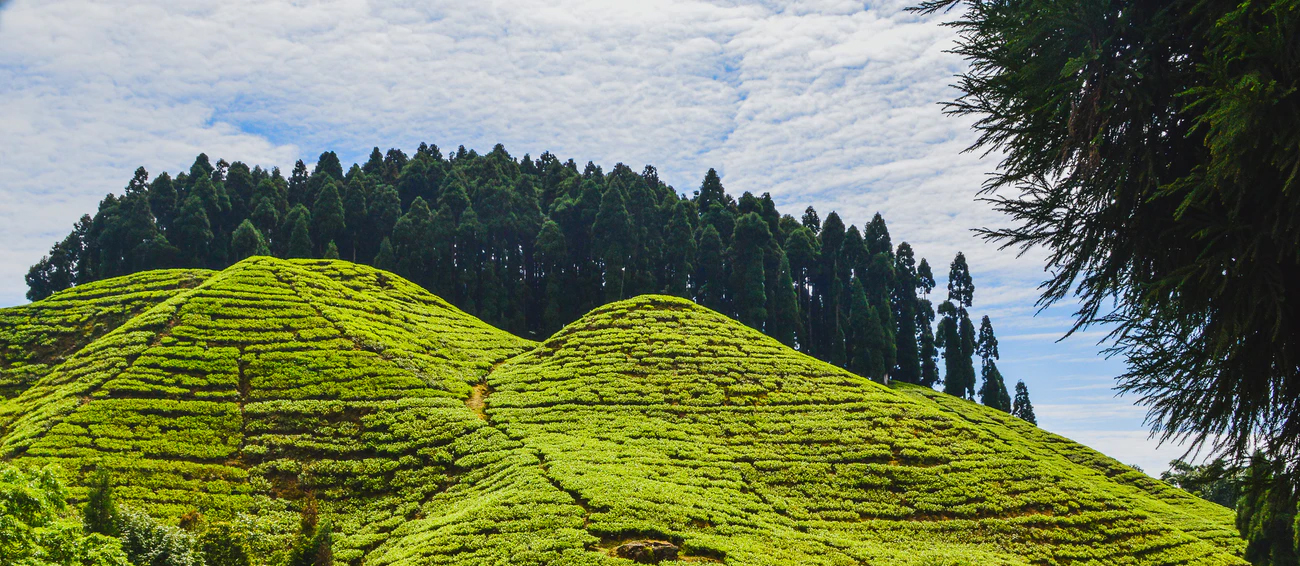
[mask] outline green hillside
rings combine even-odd
[[[113,472],[122,501],[171,522],[189,510],[235,521],[253,532],[264,554],[284,549],[307,496],[334,522],[334,558],[346,564],[624,564],[610,549],[633,540],[667,540],[681,547],[681,560],[733,564],[1242,564],[1231,512],[1166,486],[1080,445],[988,408],[915,386],[884,387],[799,353],[745,326],[681,298],[644,296],[600,307],[539,344],[498,331],[395,275],[345,262],[257,257],[218,272],[153,272],[74,288],[29,306],[0,310],[0,337],[7,378],[28,367],[0,405],[0,456],[22,464],[58,463],[76,486],[96,464]]]

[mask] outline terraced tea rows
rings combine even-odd
[[[311,494],[336,527],[334,555],[343,564],[623,564],[610,551],[621,542],[657,537],[680,545],[683,559],[734,564],[1241,564],[1230,514],[1075,444],[992,410],[914,386],[887,388],[802,355],[723,316],[682,300],[650,295],[601,307],[540,345],[497,331],[394,275],[344,262],[252,258],[221,272],[159,272],[87,285],[28,306],[0,311],[6,370],[25,367],[29,381],[0,403],[0,455],[22,463],[63,465],[78,479],[96,465],[112,471],[125,502],[171,521],[191,509],[248,524],[267,548],[289,540],[301,500]]]
[[[95,282],[63,291],[37,303],[0,310],[0,398],[13,398],[42,377],[66,357],[145,310],[188,288],[196,285],[214,273],[206,270],[162,270],[140,273],[108,281]]]
[[[492,424],[541,454],[554,481],[589,506],[588,530],[609,541],[652,535],[684,542],[687,553],[726,558],[729,563],[927,563],[960,556],[973,563],[1067,563],[1079,561],[1115,564],[1236,563],[1228,512],[1186,496],[1169,505],[1122,477],[1113,480],[1100,470],[1049,443],[1047,434],[956,398],[939,405],[924,393],[901,394],[790,350],[752,330],[681,299],[644,297],[603,307],[491,374],[487,413]]]

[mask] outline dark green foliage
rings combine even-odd
[[[1253,564],[1260,566],[1293,566],[1300,561],[1300,541],[1296,537],[1297,503],[1300,496],[1285,463],[1257,453],[1252,458],[1242,481],[1241,494],[1236,506],[1237,516],[1236,524],[1246,543],[1244,557]]]
[[[895,277],[891,297],[891,304],[895,326],[896,366],[892,378],[907,383],[920,384],[922,376],[922,363],[918,319],[919,300],[917,293],[920,285],[916,269],[914,252],[908,242],[902,242],[898,247],[895,257],[894,273]]]
[[[221,522],[209,525],[199,538],[199,551],[205,566],[251,566],[251,562],[248,552],[244,535],[236,530],[230,523]]]
[[[955,306],[961,309],[969,308],[972,304],[974,291],[973,281],[964,254],[959,251],[950,266],[948,281],[948,300],[954,302]]]
[[[332,242],[342,238],[346,227],[345,212],[338,188],[339,184],[332,181],[326,183],[320,192],[311,209],[311,237],[313,241],[320,243]],[[292,257],[313,257],[312,255]]]
[[[36,300],[72,286],[145,269],[190,265],[221,268],[253,255],[301,258],[337,257],[387,268],[499,327],[520,336],[546,336],[600,304],[639,294],[661,292],[687,298],[732,316],[801,351],[844,367],[858,359],[886,365],[886,370],[857,368],[877,378],[935,385],[938,377],[931,316],[921,315],[921,296],[935,286],[927,264],[904,241],[895,253],[885,221],[878,213],[863,227],[848,225],[833,211],[824,220],[809,206],[800,220],[780,213],[770,194],[728,196],[717,170],[709,170],[693,199],[677,194],[649,165],[639,173],[621,163],[606,171],[592,163],[583,168],[549,154],[515,159],[499,145],[485,155],[463,148],[445,156],[434,146],[425,145],[410,158],[399,150],[373,151],[365,164],[345,168],[334,153],[323,152],[313,170],[299,160],[285,178],[279,171],[199,157],[176,181],[164,173],[150,184],[143,168],[134,174],[123,197],[109,196],[26,275],[30,294]],[[877,340],[873,324],[854,334],[853,280],[860,280],[870,309],[859,309],[857,324],[864,325],[874,311],[884,341]]]
[[[122,549],[132,564],[136,566],[204,566],[202,555],[199,551],[197,542],[193,536],[181,529],[163,524],[145,513],[132,510],[125,510],[121,513],[120,528]]]
[[[396,259],[391,241],[388,237],[384,237],[379,247],[379,250],[372,263],[376,268],[392,271],[396,271]]]
[[[599,208],[592,229],[592,236],[596,244],[595,248],[598,260],[603,266],[603,284],[605,301],[610,302],[623,298],[627,264],[631,250],[631,226],[622,188],[616,184],[610,184],[602,195]]]
[[[231,259],[240,260],[255,255],[270,255],[270,251],[262,233],[246,218],[235,230],[231,238]]]
[[[961,343],[959,315],[956,308],[951,301],[946,301],[940,305],[938,311],[941,316],[936,333],[936,346],[943,349],[944,371],[944,392],[962,398],[969,398],[974,392],[974,381],[967,382],[965,368],[971,364],[969,358],[963,359]]]
[[[695,299],[698,303],[714,310],[725,312],[727,311],[724,301],[725,275],[723,245],[719,232],[713,225],[709,224],[705,226],[699,238],[696,274],[696,294]]]
[[[88,490],[83,511],[83,528],[86,533],[95,533],[113,537],[119,536],[120,532],[119,521],[119,514],[113,494],[113,488],[110,475],[107,471],[100,469],[93,473],[88,483]]]
[[[1026,387],[1023,381],[1018,381],[1015,387],[1015,394],[1013,402],[1011,414],[1032,424],[1037,424],[1035,413]]]
[[[197,194],[191,194],[184,202],[171,230],[171,239],[179,249],[183,257],[188,258],[187,263],[193,266],[204,266],[203,258],[209,257],[210,245],[214,237],[210,220],[202,200]]]
[[[313,256],[313,246],[309,228],[309,216],[306,214],[299,214],[294,221],[290,231],[286,256],[290,258],[308,258]]]
[[[981,368],[982,382],[978,393],[980,404],[1005,412],[1010,413],[1013,408],[1013,402],[1008,392],[1003,378],[995,363],[989,360]]]
[[[1206,464],[1194,465],[1179,458],[1170,462],[1170,468],[1161,474],[1160,479],[1204,499],[1231,509],[1236,507],[1244,478],[1244,472],[1227,465],[1224,460],[1218,459]]]
[[[764,266],[764,249],[771,237],[768,225],[755,211],[740,216],[736,223],[729,255],[732,274],[732,281],[729,295],[732,299],[738,320],[751,327],[761,329],[767,318]]]
[[[801,322],[797,292],[793,283],[792,270],[786,254],[782,253],[779,258],[778,273],[770,310],[770,324],[766,332],[784,344],[793,348],[797,343],[797,337]]]
[[[57,478],[54,465],[39,469],[28,469],[0,462],[0,564],[22,566],[128,566],[127,557],[123,554],[120,543],[116,538],[96,533],[85,533],[80,526],[62,516],[66,508],[67,489]]]
[[[986,406],[1010,413],[1013,408],[1012,400],[1007,391],[1004,380],[1001,374],[993,360],[999,358],[998,343],[993,331],[989,317],[985,315],[982,319],[974,352],[982,359],[981,368],[982,384],[979,391],[980,402]]]
[[[1077,3],[1064,1],[968,2],[938,0],[922,3],[922,11],[954,9],[960,40],[955,51],[969,59],[969,69],[957,82],[962,95],[947,107],[950,113],[975,116],[979,148],[1006,156],[985,187],[995,207],[1010,216],[1012,227],[984,232],[1007,247],[1046,247],[1050,277],[1042,286],[1041,305],[1078,300],[1075,330],[1103,321],[1110,326],[1113,351],[1126,357],[1129,369],[1120,378],[1120,390],[1136,394],[1148,407],[1153,431],[1164,439],[1186,439],[1240,461],[1260,446],[1295,470],[1300,464],[1300,284],[1300,193],[1295,189],[1300,156],[1300,47],[1300,11],[1293,0]]]

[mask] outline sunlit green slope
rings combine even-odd
[[[334,523],[336,560],[349,564],[626,564],[608,552],[623,541],[657,537],[682,545],[684,559],[734,564],[1240,564],[1230,513],[1148,478],[1077,444],[981,406],[915,387],[886,388],[800,354],[724,316],[677,298],[646,296],[601,307],[539,345],[494,329],[394,275],[345,262],[252,258],[221,272],[155,272],[83,286],[24,307],[0,310],[7,368],[39,365],[0,407],[0,457],[26,463],[63,465],[75,484],[95,465],[112,470],[124,501],[170,521],[191,509],[249,524],[269,548],[288,540],[304,497],[313,497]]]
[[[63,291],[37,303],[0,310],[0,398],[12,398],[20,393],[69,355],[148,308],[160,303],[184,289],[195,286],[214,273],[206,270],[161,270],[136,274],[107,281],[94,282]]]
[[[892,390],[794,352],[748,328],[684,300],[651,295],[602,307],[491,374],[487,414],[492,425],[539,453],[548,476],[585,506],[588,531],[610,542],[650,535],[682,542],[688,554],[725,558],[729,564],[929,564],[966,563],[1233,564],[1231,518],[1227,510],[1188,496],[1170,496],[1165,486],[1128,477],[1136,474],[1091,451],[974,404],[908,386]]]

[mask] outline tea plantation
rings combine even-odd
[[[229,521],[250,533],[258,556],[273,557],[290,543],[303,502],[314,501],[335,528],[334,559],[344,564],[632,564],[610,550],[635,540],[666,540],[680,547],[679,560],[737,565],[1243,564],[1231,512],[1159,482],[1086,448],[991,409],[915,386],[885,387],[798,353],[737,322],[684,300],[649,295],[600,307],[538,345],[495,329],[393,274],[345,262],[253,257],[220,272],[162,270],[75,287],[28,306],[0,310],[0,458],[23,465],[54,464],[65,470],[75,500],[95,467],[111,472],[121,503],[173,523],[190,511]]]

